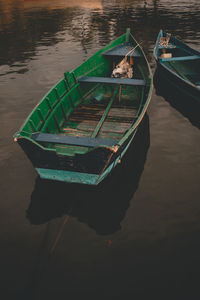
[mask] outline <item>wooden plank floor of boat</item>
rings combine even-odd
[[[96,103],[94,104],[86,105],[82,105],[76,109],[65,123],[63,127],[62,132],[67,135],[84,136],[91,136],[100,120],[106,108],[107,104]],[[101,127],[97,136],[103,138],[109,138],[118,139],[118,140],[122,137],[124,133],[132,124],[137,112],[137,109],[133,107],[126,107],[119,104],[113,104],[109,111],[107,116]]]

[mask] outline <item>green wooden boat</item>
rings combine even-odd
[[[154,56],[156,60],[158,68],[159,76],[161,76],[165,79],[166,83],[169,83],[181,93],[185,96],[199,104],[200,104],[200,52],[188,46],[170,34],[167,33],[160,29],[157,39],[154,50]]]
[[[152,92],[152,75],[146,58],[140,46],[135,40],[127,28],[127,32],[99,51],[78,67],[71,72],[66,72],[63,77],[44,97],[35,107],[18,132],[14,135],[14,139],[22,148],[36,169],[40,177],[46,179],[93,185],[98,185],[115,167],[119,163],[134,139],[137,129],[144,116],[150,101]],[[125,58],[131,68],[133,74],[132,78],[116,73],[113,78],[114,72]]]

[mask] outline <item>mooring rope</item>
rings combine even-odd
[[[162,47],[167,47],[165,48],[169,47],[170,49],[171,45],[169,45],[169,43],[171,35],[172,34],[168,33],[167,32],[166,37],[160,37],[159,45]]]

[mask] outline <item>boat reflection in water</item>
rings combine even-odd
[[[97,234],[102,235],[111,234],[121,229],[120,223],[123,219],[135,192],[136,192],[146,159],[147,152],[150,144],[149,121],[147,113],[139,127],[133,142],[122,161],[109,177],[104,182],[98,186],[89,186],[65,183],[41,179],[38,177],[36,180],[34,191],[32,192],[31,199],[27,212],[27,217],[32,224],[38,225],[43,224],[57,218],[67,215],[71,216],[86,224],[95,230]]]
[[[195,100],[176,87],[169,81],[167,79],[163,72],[159,69],[157,68],[154,74],[154,84],[155,90],[157,95],[161,96],[167,101],[177,110],[185,117],[190,121],[192,125],[197,126],[195,127],[200,128],[200,102],[195,101]]]

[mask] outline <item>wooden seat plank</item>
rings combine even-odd
[[[200,56],[198,55],[193,55],[189,56],[189,55],[187,56],[177,57],[165,58],[161,58],[161,61],[166,62],[164,61],[168,62],[167,61],[169,62],[176,61],[185,61],[192,60],[196,60],[200,59]]]
[[[135,58],[138,57],[142,57],[138,50],[136,49],[131,53],[128,55],[126,54],[129,52],[133,49],[134,49],[134,47],[128,43],[123,43],[125,44],[122,44],[111,49],[103,53],[104,56],[120,56],[124,57],[125,55],[130,56]]]
[[[33,133],[31,137],[34,141],[39,142],[44,142],[58,144],[72,145],[89,147],[106,146],[110,146],[110,147],[116,144],[117,142],[117,140],[112,139],[94,138],[86,137],[68,136],[56,134],[42,133]]]
[[[83,76],[78,79],[78,82],[83,83],[97,83],[114,84],[126,85],[139,86],[144,86],[146,83],[146,81],[141,79],[136,79],[124,78],[120,78],[102,77],[93,77]]]

